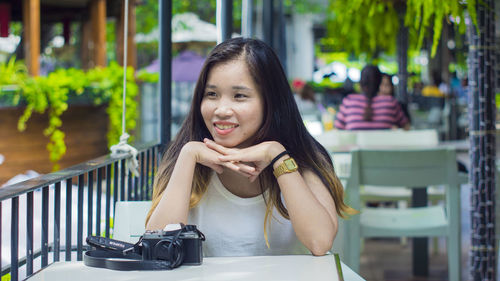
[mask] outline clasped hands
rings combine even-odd
[[[225,147],[209,139],[205,138],[203,142],[191,142],[187,144],[195,155],[196,162],[208,167],[220,174],[226,168],[230,169],[248,178],[250,182],[255,181],[261,172],[269,165],[273,158],[286,149],[281,144],[275,141],[267,141],[242,149]]]

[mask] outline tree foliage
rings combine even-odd
[[[331,0],[328,9],[330,14],[327,24],[329,37],[326,42],[335,49],[348,51],[357,54],[363,53],[373,55],[381,51],[393,53],[395,49],[396,37],[400,26],[398,14],[404,13],[404,24],[409,29],[411,49],[421,49],[425,37],[432,36],[432,48],[431,53],[432,57],[436,53],[444,22],[455,24],[460,32],[464,33],[466,29],[465,19],[467,11],[476,25],[476,15],[475,4],[477,0],[449,0],[445,1],[439,0],[353,0],[349,1],[337,0]]]

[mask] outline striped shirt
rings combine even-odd
[[[372,100],[372,120],[368,121],[363,120],[364,111],[368,103],[368,99],[362,94],[350,94],[344,98],[336,116],[335,127],[339,129],[350,130],[366,130],[389,129],[395,126],[400,127],[404,127],[409,121],[403,112],[397,100],[391,96],[375,96]]]

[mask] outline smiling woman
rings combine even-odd
[[[335,174],[328,152],[306,131],[286,77],[277,57],[270,47],[261,41],[253,39],[234,38],[219,44],[208,56],[198,79],[190,112],[180,131],[164,156],[155,180],[152,205],[146,224],[146,229],[161,229],[169,223],[194,223],[207,237],[202,249],[206,256],[238,256],[261,255],[304,254],[324,255],[330,249],[338,229],[338,217],[356,212],[343,203],[343,187]]]
[[[208,77],[207,86],[201,105],[201,111],[205,124],[213,138],[215,142],[227,147],[246,147],[253,143],[252,138],[262,125],[263,113],[263,100],[262,95],[256,85],[251,76],[246,63],[243,59],[237,59],[225,63],[214,66]]]

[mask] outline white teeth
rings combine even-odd
[[[235,127],[238,125],[229,125],[215,124],[216,127],[223,130],[230,129]]]

